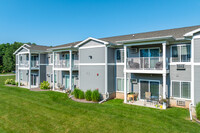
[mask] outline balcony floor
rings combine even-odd
[[[162,74],[166,72],[163,70],[137,70],[127,69],[126,72],[129,73],[140,73],[153,74]],[[167,73],[169,73],[169,70],[166,70]]]

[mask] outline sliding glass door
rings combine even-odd
[[[159,98],[159,81],[147,80],[140,80],[140,99],[145,99],[145,93],[147,92],[151,92],[151,99],[158,100]]]

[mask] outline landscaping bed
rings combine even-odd
[[[71,99],[74,101],[84,103],[97,103],[99,102],[89,101],[88,101],[84,99],[78,99],[72,96]]]

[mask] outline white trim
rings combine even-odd
[[[31,47],[31,46],[27,44],[23,44],[26,45],[24,46]]]
[[[192,104],[194,107],[194,92],[195,94],[194,89],[194,54],[195,56],[194,49],[194,37],[191,41],[191,61],[190,59],[191,63],[191,98]]]
[[[70,75],[69,79],[70,77],[70,82],[69,80],[70,84],[69,87],[71,91],[72,89],[72,51],[70,50],[69,54],[70,60],[69,58],[70,63],[70,67],[69,70],[70,68],[69,77]]]
[[[40,52],[39,55],[38,59],[39,58],[38,60],[39,62],[39,66],[38,77],[38,86],[39,88],[40,80],[40,73],[41,69],[40,60]],[[45,74],[45,76],[46,76],[46,75]]]
[[[108,65],[124,65],[124,63],[108,63]]]
[[[55,52],[53,52],[53,70],[52,68],[53,72],[53,90],[55,90],[55,69],[54,71],[55,64],[55,60],[54,62],[55,56]]]
[[[29,50],[29,87],[27,88],[31,89],[31,52]]]
[[[89,65],[87,66],[94,65],[106,65],[106,63],[80,63],[77,65],[81,65],[79,66],[84,65]]]
[[[189,37],[194,35],[195,33],[200,32],[200,28],[197,29],[192,31],[185,34],[184,33],[184,37]]]
[[[159,44],[166,43],[166,41],[158,41],[156,42],[149,42],[139,43],[127,44],[124,45],[128,46],[134,46],[147,45]]]
[[[189,62],[179,62],[181,63],[176,62],[172,62],[168,64],[171,65],[176,65],[180,64],[185,65],[191,65],[193,63]]]
[[[78,48],[80,49],[86,49],[93,48],[106,47],[105,45],[101,45],[99,46],[93,46],[83,47]]]
[[[17,54],[15,55],[24,54],[28,54],[30,52],[28,51],[26,52],[20,52]]]
[[[124,46],[124,80],[125,78],[124,83],[124,103],[127,103],[127,79],[126,81],[127,77],[126,68],[127,54],[127,46]]]
[[[78,47],[83,44],[89,41],[89,40],[93,40],[99,42],[100,42],[106,45],[109,44],[108,42],[100,40],[95,38],[90,37],[88,38],[74,46],[75,48]]]
[[[175,80],[171,80],[171,81],[170,85],[171,83],[170,88],[170,98],[176,99],[187,100],[192,100],[192,93],[191,95],[192,90],[191,85],[191,81]],[[186,98],[181,98],[181,84],[182,82],[186,82],[190,83],[190,96],[191,98],[190,99]],[[173,97],[172,94],[172,82],[179,82],[180,86],[180,97]]]
[[[29,67],[18,67],[18,69],[23,70],[29,70]]]
[[[160,99],[160,80],[155,80],[143,79],[139,79],[139,92],[138,96],[139,94],[139,98],[141,101],[141,96],[140,98],[141,94],[140,96],[141,86],[140,82],[143,81],[148,81],[148,90],[150,93],[150,82],[158,82],[159,84],[159,95],[158,99]],[[142,100],[143,100],[143,99],[142,98]]]
[[[124,70],[128,73],[141,73],[154,74],[158,74],[169,73],[169,70],[166,70],[166,72],[162,70]]]
[[[105,47],[105,94],[107,94],[108,90],[108,49],[109,48]]]
[[[28,44],[25,44],[23,45],[16,50],[13,54],[15,54],[22,48],[26,49],[27,50],[29,51],[27,52],[31,51],[27,48],[23,46]],[[29,47],[30,47],[30,46],[29,45]]]

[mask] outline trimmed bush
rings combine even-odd
[[[79,99],[84,99],[84,92],[81,90],[79,90]]]
[[[7,79],[5,82],[5,84],[11,84],[15,81],[12,79]]]
[[[45,89],[43,90],[47,89],[50,89],[50,83],[49,85],[48,81],[43,81],[40,86],[40,89]]]
[[[85,98],[87,101],[91,101],[92,100],[91,95],[92,95],[92,91],[91,90],[87,90],[85,93]]]
[[[93,91],[91,96],[92,100],[92,101],[97,102],[100,100],[100,94],[98,90],[97,89]]]
[[[79,94],[80,90],[81,89],[75,88],[73,92],[73,94],[75,98],[79,98]]]
[[[197,119],[199,119],[200,121],[200,101],[198,104],[197,102],[196,109],[196,113]]]

